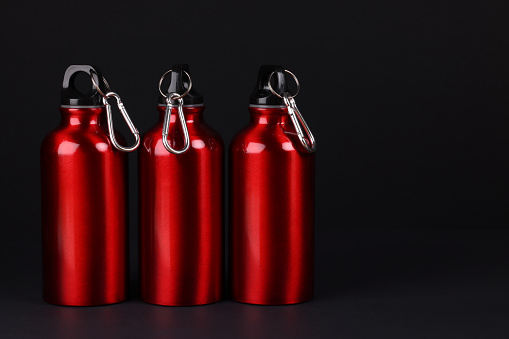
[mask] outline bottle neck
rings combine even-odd
[[[183,106],[183,111],[185,119],[187,124],[200,123],[203,119],[203,112],[205,108],[204,104],[199,106]],[[178,119],[178,107],[174,105],[171,109],[170,125],[174,124]],[[166,105],[157,105],[157,109],[159,113],[159,118],[160,122],[163,122],[166,111]]]
[[[281,107],[277,107],[249,106],[249,110],[252,124],[267,125],[284,125],[290,122],[289,119],[288,110],[285,106]]]
[[[83,127],[92,126],[96,126],[101,124],[101,119],[104,114],[105,117],[105,107],[80,108],[80,107],[73,108],[65,107],[60,107],[60,111],[62,115],[61,124],[65,126]]]

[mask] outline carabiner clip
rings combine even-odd
[[[181,154],[185,152],[189,149],[190,141],[189,135],[183,111],[183,106],[184,102],[182,98],[183,97],[176,93],[172,93],[166,97],[166,107],[163,125],[162,136],[162,141],[164,146],[167,151],[173,154]],[[168,137],[170,120],[171,116],[171,108],[175,105],[172,105],[171,100],[178,100],[178,112],[179,118],[184,135],[184,147],[180,150],[176,150],[171,147],[168,142]]]
[[[282,98],[287,108],[293,124],[296,130],[298,137],[300,141],[303,146],[308,152],[313,153],[316,151],[316,143],[314,138],[308,126],[298,108],[294,99],[300,91],[300,84],[297,78],[293,73],[288,70],[283,70],[292,76],[295,81],[297,86],[297,90],[295,94],[291,95],[290,93],[284,93],[281,95],[274,90],[271,85],[270,81],[272,76],[275,73],[273,72],[269,75],[267,85],[272,93],[280,98]],[[305,138],[300,125],[303,126],[309,140],[309,144]]]
[[[173,93],[167,95],[161,90],[161,86],[164,79],[166,75],[171,73],[173,71],[170,69],[161,76],[159,83],[159,91],[166,101],[166,107],[162,133],[162,141],[164,146],[167,151],[173,154],[181,154],[185,152],[189,149],[190,141],[189,135],[183,111],[184,100],[183,99],[190,91],[192,87],[192,80],[188,72],[183,71],[187,76],[189,80],[189,85],[187,89],[183,94]],[[174,106],[171,102],[171,100],[178,100],[178,112],[179,118],[184,135],[184,147],[180,150],[176,150],[171,147],[168,142],[168,137],[170,120],[171,116],[171,108]]]
[[[130,152],[136,150],[140,144],[140,137],[138,131],[132,122],[118,94],[112,91],[108,83],[103,76],[102,79],[108,91],[105,95],[96,82],[94,78],[94,73],[97,77],[97,73],[91,70],[90,76],[93,84],[98,92],[102,97],[102,101],[106,108],[108,129],[110,135],[110,139],[115,148],[121,151],[126,152]],[[121,113],[128,126],[135,138],[135,145],[131,147],[124,147],[120,145],[117,141],[115,137],[113,125],[112,112],[111,106],[107,100],[114,96],[117,102],[117,106]]]
[[[140,144],[140,137],[138,131],[132,122],[118,94],[110,91],[106,93],[103,97],[103,103],[106,108],[107,117],[108,129],[110,136],[111,141],[115,148],[121,151],[126,152],[130,152],[136,150]],[[120,111],[130,130],[134,136],[136,141],[134,146],[129,147],[124,147],[118,143],[115,137],[113,123],[111,106],[107,100],[112,97],[116,98],[117,106]]]
[[[303,146],[308,152],[313,153],[316,151],[316,143],[314,137],[311,132],[308,126],[299,110],[293,97],[290,97],[288,93],[284,93],[283,98],[284,102],[288,109],[288,112],[295,128],[300,141]],[[309,143],[305,138],[300,125],[304,127]]]

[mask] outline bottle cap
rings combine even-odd
[[[64,75],[61,94],[61,104],[67,106],[103,106],[102,97],[97,90],[90,79],[90,89],[87,93],[83,93],[76,88],[75,80],[77,75],[81,72],[85,73],[89,76],[93,76],[96,83],[99,84],[100,88],[103,93],[109,92],[104,83],[102,74],[96,66],[88,65],[70,65],[67,69]]]
[[[288,87],[285,78],[285,73],[284,68],[280,65],[262,65],[259,70],[256,86],[250,97],[250,104],[257,105],[285,105],[283,99],[272,93],[268,85],[269,79],[275,81],[275,86],[272,86],[275,92],[282,95],[283,93],[288,92]]]
[[[173,64],[171,71],[170,84],[166,92],[166,95],[171,95],[172,93],[176,93],[180,95],[186,92],[189,87],[189,82],[190,84],[188,73],[190,77],[189,64]],[[192,105],[203,104],[204,101],[203,96],[196,91],[193,83],[192,87],[188,94],[183,97],[184,105]],[[160,94],[158,100],[159,104],[166,104],[166,98]],[[177,100],[172,100],[172,104],[178,104]]]

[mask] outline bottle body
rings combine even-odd
[[[251,123],[243,130],[235,136],[230,146],[230,257],[232,298],[237,301],[256,304],[273,305],[298,303],[310,300],[313,295],[313,271],[314,249],[313,231],[314,207],[314,154],[306,152],[300,144],[285,107],[253,107],[249,108],[251,115]]]
[[[186,152],[178,155],[169,153],[164,147],[162,141],[162,130],[165,107],[161,105],[157,107],[160,115],[159,122],[144,135],[139,155],[140,253],[141,300],[149,303],[172,306],[200,305],[219,301],[222,295],[223,265],[223,174],[224,148],[222,138],[204,122],[202,117],[204,106],[199,105],[183,108],[190,139],[190,147]],[[182,148],[183,138],[176,107],[172,111],[168,139],[170,145],[175,148]]]
[[[125,300],[127,295],[128,256],[127,237],[127,157],[124,153],[114,150],[106,131],[100,123],[101,115],[105,114],[105,107],[71,108],[61,107],[62,123],[60,127],[48,135],[43,142],[41,149],[42,235],[43,247],[43,296],[45,301],[54,304],[73,306],[89,306],[115,303]]]

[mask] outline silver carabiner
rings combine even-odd
[[[290,116],[299,138],[303,146],[308,152],[313,153],[316,151],[316,143],[313,135],[299,110],[293,97],[289,97],[288,93],[284,93],[283,98],[284,102],[288,109],[288,112]],[[309,143],[305,138],[300,125],[304,127]]]
[[[311,132],[308,126],[298,108],[294,99],[300,91],[300,84],[297,78],[293,73],[288,70],[283,70],[292,76],[295,81],[297,86],[297,90],[295,94],[291,95],[290,93],[284,93],[281,95],[275,91],[272,87],[270,82],[272,75],[275,73],[273,72],[269,75],[268,82],[268,86],[271,92],[278,97],[282,98],[287,108],[293,124],[295,128],[300,141],[303,146],[308,152],[313,153],[316,151],[316,143],[314,137]],[[305,138],[300,125],[303,126],[309,140],[309,144]]]
[[[131,152],[137,149],[140,144],[140,137],[138,131],[132,122],[118,94],[114,92],[107,92],[103,97],[103,103],[106,108],[107,116],[108,130],[110,135],[110,139],[115,148],[121,151],[126,152]],[[115,137],[113,123],[111,106],[107,100],[112,97],[115,98],[119,109],[131,132],[134,136],[136,141],[134,146],[129,147],[124,147],[118,143]]]
[[[190,141],[189,135],[183,111],[183,102],[182,96],[176,93],[172,93],[172,94],[166,97],[166,107],[163,125],[162,136],[162,141],[164,146],[167,151],[173,154],[181,154],[185,152],[189,149]],[[171,102],[172,99],[178,101],[178,112],[179,118],[184,135],[184,147],[180,150],[173,149],[169,144],[168,141],[169,126],[171,117],[171,110],[173,106]]]
[[[187,89],[183,94],[173,93],[167,95],[161,90],[161,86],[164,79],[166,75],[172,72],[171,68],[161,76],[159,83],[159,91],[164,98],[165,96],[166,104],[165,116],[164,118],[162,136],[162,141],[164,146],[167,151],[173,154],[181,154],[185,152],[189,149],[190,141],[189,135],[183,111],[183,106],[184,102],[183,99],[190,91],[192,87],[192,80],[188,72],[183,71],[187,76],[189,80],[189,85]],[[184,147],[180,150],[176,150],[171,147],[168,142],[168,137],[170,120],[171,116],[171,108],[174,106],[171,102],[171,100],[178,100],[178,113],[180,122],[184,135]]]
[[[107,116],[108,132],[109,130],[110,139],[115,148],[121,151],[126,152],[130,152],[136,150],[140,144],[140,137],[138,131],[132,122],[118,94],[112,91],[108,83],[104,77],[101,77],[108,91],[106,94],[103,93],[94,78],[94,73],[97,75],[95,72],[91,71],[90,75],[93,84],[98,92],[102,97],[103,104],[105,105]],[[117,106],[121,113],[128,126],[135,138],[135,145],[128,147],[124,147],[120,145],[117,141],[115,137],[113,125],[112,112],[111,106],[107,100],[114,96],[117,102]]]

